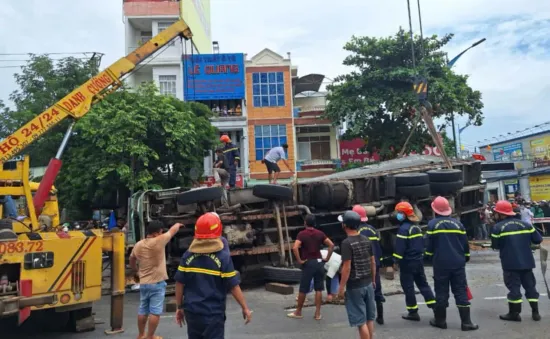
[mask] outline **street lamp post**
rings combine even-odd
[[[484,38],[474,43],[456,56],[447,63],[447,67],[452,68],[458,59],[469,50],[477,46],[486,41],[486,38]],[[458,158],[458,147],[456,141],[455,121],[454,120],[454,112],[452,112],[451,115],[451,120],[453,136],[453,140],[455,151],[455,157]]]

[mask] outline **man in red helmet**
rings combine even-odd
[[[234,268],[229,250],[224,250],[224,244],[221,238],[222,232],[222,224],[220,218],[214,213],[206,213],[196,220],[194,239],[189,248],[183,255],[175,277],[176,283],[176,301],[178,308],[176,316],[177,323],[181,326],[187,322],[188,339],[224,339],[226,296],[229,290],[242,309],[242,313],[246,324],[250,322],[252,313],[248,307],[239,285],[239,277]]]
[[[367,213],[364,207],[360,205],[356,205],[351,209],[360,216],[361,223],[358,232],[362,235],[366,237],[371,241],[373,253],[376,263],[375,286],[376,318],[376,322],[381,325],[384,324],[383,311],[383,304],[385,300],[382,290],[380,275],[380,273],[382,250],[379,242],[381,237],[375,227],[367,223],[368,219]]]
[[[531,248],[531,244],[540,244],[543,239],[537,230],[531,225],[517,219],[511,203],[507,201],[502,200],[497,202],[494,210],[497,223],[493,228],[491,236],[493,249],[498,249],[500,252],[500,257],[504,278],[504,282],[509,291],[507,296],[508,300],[509,310],[507,314],[500,316],[500,319],[507,321],[522,321],[520,316],[522,300],[521,287],[525,289],[525,296],[529,302],[532,310],[532,319],[539,322],[541,318],[538,308],[538,302],[539,294],[536,288],[536,280],[532,270],[535,268],[535,262]]]
[[[468,240],[464,226],[457,220],[451,217],[452,209],[446,198],[439,196],[433,200],[431,207],[435,214],[435,218],[428,222],[426,255],[432,259],[434,275],[434,287],[436,295],[436,305],[434,311],[435,318],[429,321],[431,325],[442,329],[447,329],[446,316],[446,310],[449,305],[449,286],[451,286],[459,312],[461,320],[461,330],[466,331],[478,330],[479,326],[472,323],[470,315],[470,304],[467,294],[467,284],[465,266],[470,257]]]
[[[223,153],[225,156],[229,165],[229,184],[230,188],[234,188],[236,184],[236,174],[237,170],[240,160],[240,154],[238,146],[233,143],[228,135],[225,134],[220,137],[220,141],[224,144]]]
[[[400,226],[396,237],[395,248],[393,255],[395,263],[400,265],[400,282],[405,294],[406,307],[409,313],[401,317],[406,320],[420,321],[416,299],[414,285],[416,285],[425,299],[426,305],[430,308],[434,308],[436,301],[433,293],[426,279],[423,262],[424,254],[424,241],[421,228],[417,224],[420,220],[416,215],[411,204],[407,202],[400,202],[395,207],[395,216]]]

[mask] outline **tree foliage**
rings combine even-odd
[[[211,112],[206,106],[196,103],[187,103],[173,97],[160,95],[154,83],[147,83],[135,90],[122,89],[110,95],[94,106],[89,113],[77,122],[63,158],[63,166],[56,184],[62,205],[82,216],[88,216],[92,207],[112,207],[117,202],[125,206],[129,191],[184,185],[189,183],[190,168],[202,169],[203,159],[207,151],[213,148],[216,142],[217,131],[210,123]],[[6,130],[9,134],[87,80],[96,70],[87,64],[71,58],[61,60],[58,65],[46,57],[33,57],[21,74],[15,76],[20,88],[11,95],[16,107],[14,111],[7,111],[0,118],[10,126]],[[44,165],[56,152],[67,126],[65,121],[65,126],[59,126],[38,140],[26,153],[39,158],[34,164]],[[0,105],[0,114],[3,109]]]
[[[436,36],[425,38],[415,37],[415,45],[416,67],[413,67],[410,36],[401,29],[395,36],[380,39],[369,37],[353,37],[343,48],[351,54],[342,63],[355,69],[349,73],[337,77],[334,83],[328,86],[328,103],[325,115],[334,122],[340,124],[347,120],[349,127],[344,137],[349,138],[361,137],[367,141],[367,150],[379,152],[382,159],[393,158],[399,153],[414,124],[418,122],[416,130],[409,142],[406,152],[415,151],[420,152],[426,144],[434,144],[424,124],[418,117],[417,108],[418,100],[412,90],[413,79],[420,75],[426,77],[429,85],[429,99],[434,106],[434,117],[450,121],[451,113],[467,116],[473,125],[481,125],[483,120],[481,94],[467,85],[468,76],[456,74],[446,66],[446,54],[440,50],[452,39],[452,35],[446,35],[440,38]]]

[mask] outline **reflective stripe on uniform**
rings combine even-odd
[[[492,237],[498,238],[501,237],[513,235],[525,234],[529,234],[535,232],[535,229],[533,228],[529,229],[531,230],[526,230],[516,231],[506,232],[499,234],[492,234]]]
[[[195,273],[211,275],[215,276],[219,276],[223,278],[230,278],[236,276],[236,271],[228,272],[222,272],[214,270],[200,268],[194,267],[186,267],[180,266],[179,265],[178,270],[185,273]]]
[[[436,234],[446,233],[463,234],[465,235],[466,233],[465,231],[459,230],[436,230],[434,231],[427,231],[427,234],[431,235]]]
[[[433,253],[431,252],[427,252],[426,250],[425,254],[428,255],[433,255]]]
[[[396,236],[399,238],[406,239],[410,239],[414,238],[421,237],[424,235],[422,234],[416,234],[408,236],[397,234]]]
[[[471,306],[469,305],[456,305],[457,307],[462,308],[468,308]]]
[[[395,253],[393,253],[393,256],[399,259],[403,259],[403,257]]]
[[[418,309],[418,305],[414,305],[416,306],[406,306],[406,309],[411,310]]]
[[[511,303],[517,304],[522,303],[522,299],[514,300],[512,300],[508,299],[508,302]]]
[[[424,302],[427,304],[425,305],[435,304],[436,302],[436,300],[431,300]]]
[[[540,300],[536,299],[527,299],[529,303],[530,302],[537,302]]]

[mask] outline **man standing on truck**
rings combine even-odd
[[[167,233],[163,233],[164,224],[160,221],[154,220],[149,223],[146,228],[147,235],[145,239],[139,241],[134,247],[131,253],[129,261],[131,267],[134,273],[138,274],[140,286],[140,304],[138,314],[138,328],[139,332],[138,339],[157,339],[155,332],[158,326],[163,309],[166,289],[166,281],[168,278],[166,267],[165,247],[176,234],[183,225],[178,223],[174,224]],[[147,324],[147,335],[145,335],[145,330]]]
[[[446,316],[446,310],[449,305],[449,286],[451,286],[460,315],[462,332],[476,330],[480,327],[472,322],[470,316],[470,304],[467,294],[467,283],[465,265],[470,259],[469,246],[465,228],[459,221],[451,217],[452,210],[446,198],[439,196],[433,200],[431,207],[435,214],[435,218],[428,222],[426,255],[432,259],[434,276],[434,287],[436,295],[435,318],[429,321],[431,325],[442,329],[447,329]]]
[[[214,213],[207,213],[196,219],[194,239],[189,248],[183,255],[175,277],[176,283],[176,301],[177,307],[176,320],[179,325],[187,324],[188,339],[223,339],[226,319],[226,300],[227,292],[230,292],[241,307],[245,325],[251,321],[252,311],[248,308],[245,298],[239,285],[240,281],[239,276],[234,268],[229,249],[224,249],[224,243],[221,238],[223,228],[220,218]]]
[[[426,279],[423,262],[424,254],[424,241],[421,228],[416,223],[420,222],[419,218],[415,215],[414,210],[411,204],[407,202],[400,202],[395,207],[396,218],[400,225],[397,235],[395,245],[395,251],[393,255],[395,263],[400,265],[400,282],[405,294],[406,307],[409,313],[401,317],[406,320],[420,321],[415,293],[415,283],[424,298],[427,306],[433,309],[436,303],[434,295]]]
[[[239,149],[231,140],[228,135],[221,135],[220,141],[224,144],[223,153],[226,157],[227,161],[229,165],[229,184],[230,188],[234,188],[236,185],[236,174],[240,159],[240,154]]]
[[[531,244],[540,244],[543,239],[537,230],[531,225],[517,219],[516,214],[510,202],[502,200],[497,202],[494,211],[498,222],[494,227],[491,235],[492,239],[492,248],[500,250],[500,257],[504,278],[504,282],[509,291],[507,296],[509,308],[509,312],[504,315],[500,315],[500,319],[507,321],[521,321],[522,300],[521,287],[525,289],[525,296],[529,302],[532,310],[532,319],[539,322],[541,319],[538,308],[538,302],[539,294],[536,288],[536,281],[533,272],[533,268],[535,268],[535,262],[531,248]]]
[[[310,214],[305,217],[305,229],[299,232],[293,247],[293,252],[297,261],[302,267],[302,271],[297,306],[295,311],[286,315],[291,318],[303,319],[302,310],[306,297],[310,289],[310,284],[313,278],[314,283],[316,311],[314,316],[315,320],[321,320],[321,316],[322,292],[324,288],[325,278],[325,271],[324,267],[325,263],[329,261],[333,253],[334,245],[332,241],[321,231],[315,228],[316,224],[316,219],[314,215]],[[328,252],[326,258],[322,259],[321,249],[324,243],[328,248]]]
[[[279,174],[281,170],[277,164],[279,160],[282,160],[285,165],[290,173],[294,174],[289,165],[286,159],[286,152],[288,149],[288,144],[284,144],[281,146],[273,147],[265,156],[263,162],[266,166],[268,173],[269,184],[276,184],[278,179]]]
[[[368,220],[367,213],[364,207],[360,205],[356,205],[351,209],[360,216],[361,220],[359,231],[360,234],[368,238],[371,242],[372,248],[376,263],[375,286],[375,296],[377,315],[376,320],[378,324],[382,325],[384,324],[383,311],[383,304],[385,300],[382,290],[380,275],[380,273],[382,250],[379,242],[380,240],[380,235],[374,226],[367,223]]]
[[[214,172],[215,181],[217,184],[219,183],[223,190],[222,201],[222,205],[226,208],[228,208],[227,192],[226,187],[228,183],[229,179],[231,168],[226,156],[223,152],[223,148],[219,147],[216,151],[216,157],[217,155],[216,161],[214,164],[213,172]]]

